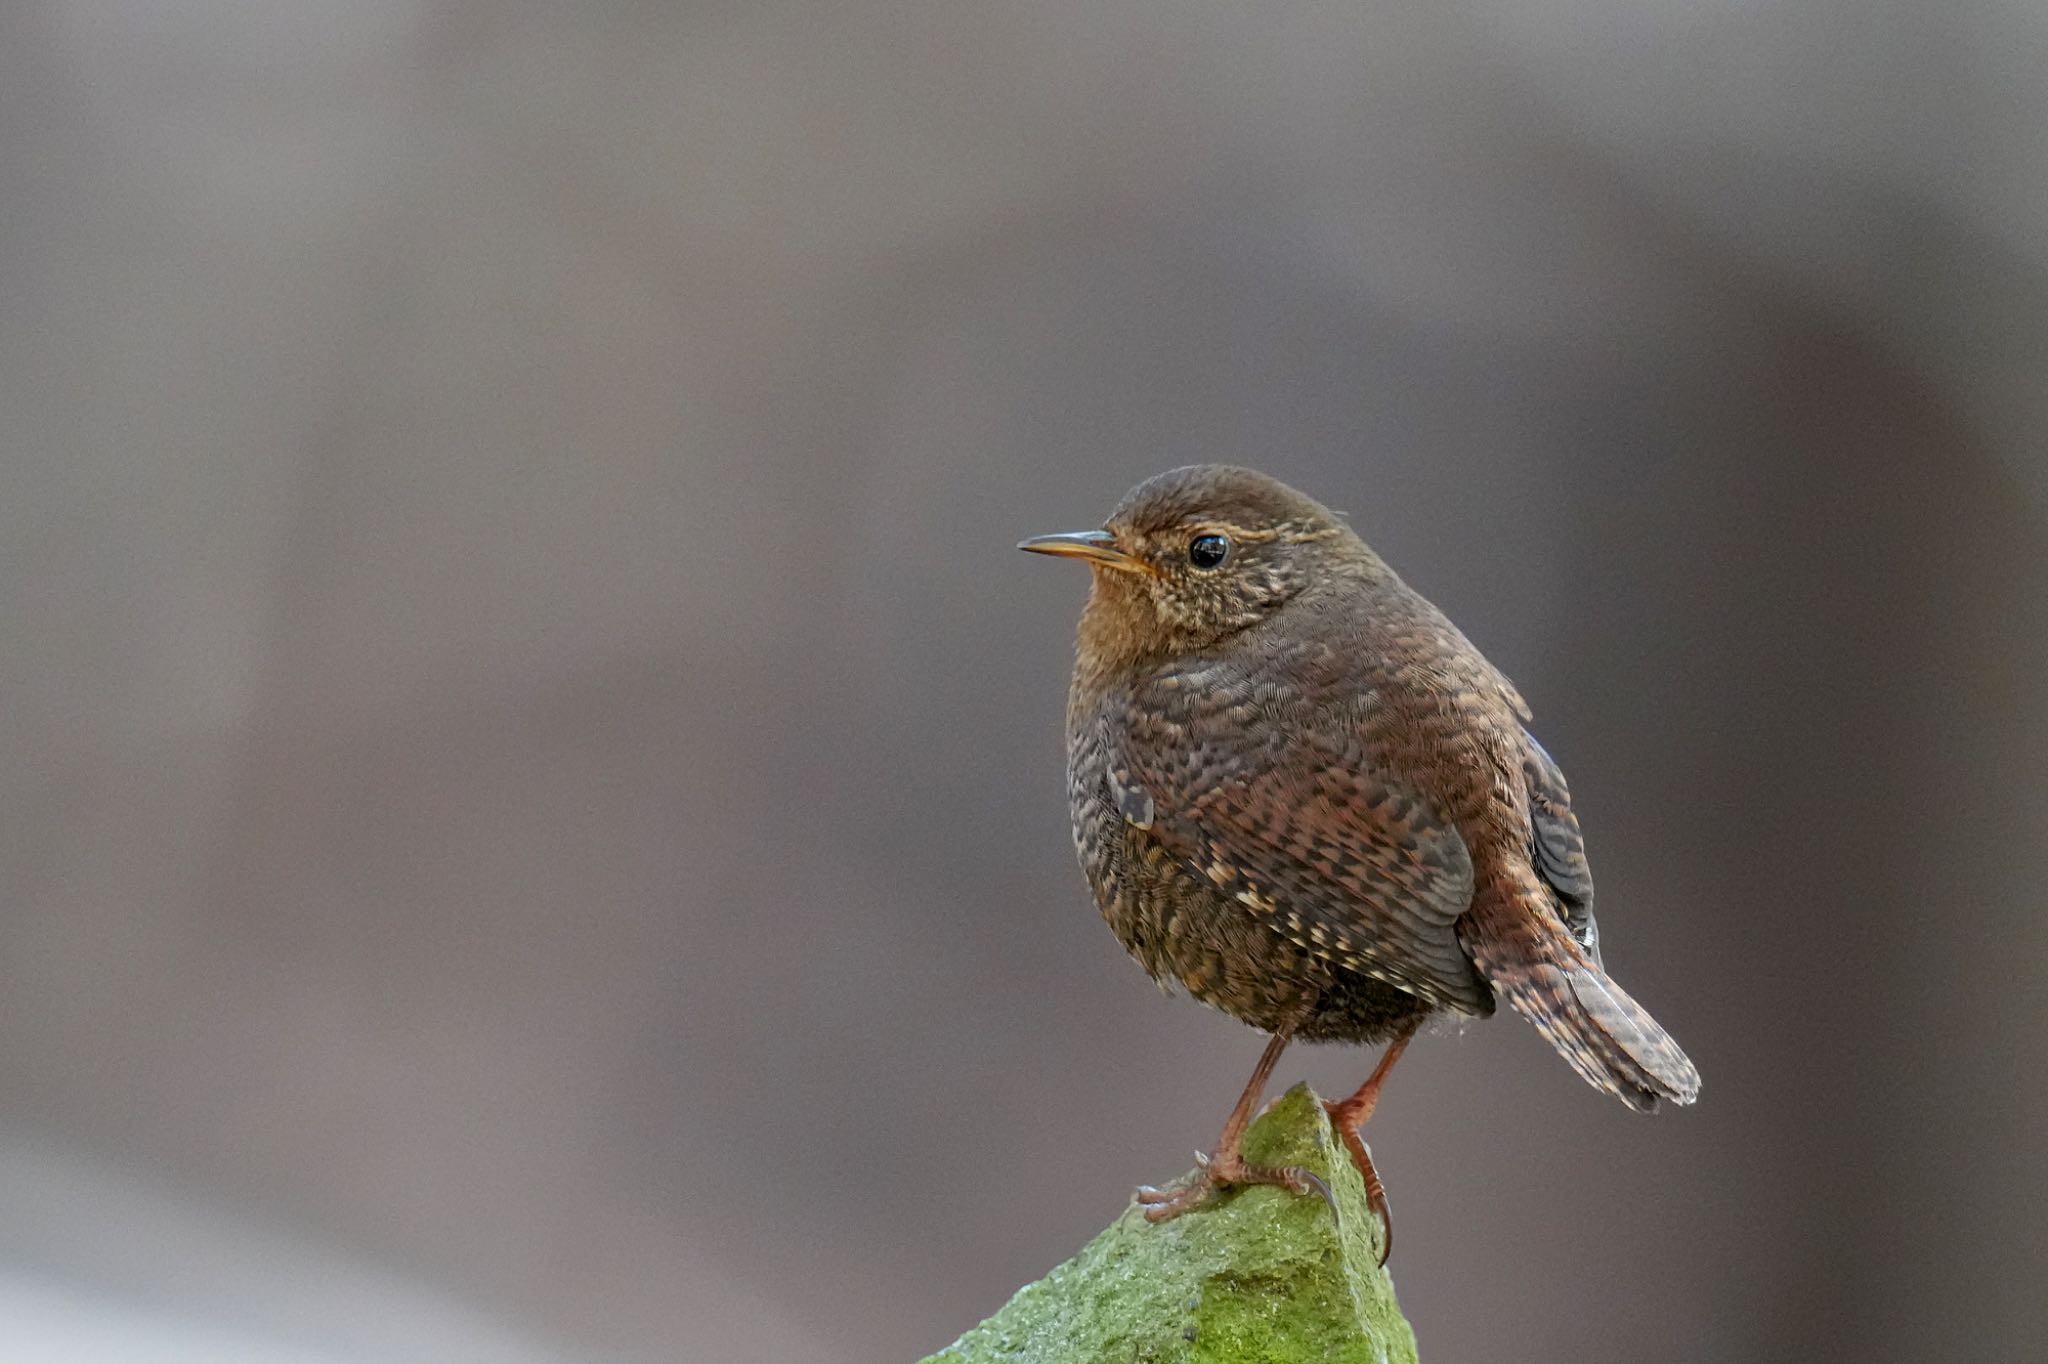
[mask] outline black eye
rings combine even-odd
[[[1191,564],[1200,569],[1213,569],[1221,565],[1228,556],[1231,548],[1229,539],[1225,535],[1211,533],[1195,537],[1189,544],[1188,557]]]

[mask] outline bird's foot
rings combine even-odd
[[[1392,1237],[1391,1213],[1384,1187],[1377,1173],[1369,1148],[1352,1119],[1355,1115],[1347,1108],[1347,1102],[1326,1102],[1325,1107],[1363,1180],[1369,1207],[1381,1224],[1381,1245],[1378,1264],[1384,1267],[1391,1253]]]
[[[1220,1153],[1215,1157],[1196,1152],[1197,1169],[1186,1179],[1164,1188],[1141,1186],[1134,1195],[1148,1222],[1160,1223],[1212,1202],[1225,1189],[1239,1185],[1270,1184],[1285,1188],[1298,1195],[1318,1192],[1336,1213],[1336,1203],[1330,1188],[1320,1176],[1302,1167],[1269,1167],[1249,1164],[1234,1152]]]

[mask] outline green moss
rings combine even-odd
[[[1157,1226],[1146,1223],[1135,1206],[1048,1277],[1021,1289],[1003,1309],[924,1364],[1348,1364],[1413,1364],[1416,1346],[1387,1276],[1376,1264],[1380,1226],[1366,1205],[1362,1181],[1331,1130],[1316,1096],[1304,1084],[1288,1092],[1253,1125],[1245,1138],[1245,1158],[1257,1164],[1305,1166],[1327,1179],[1338,1201],[1338,1217],[1321,1198],[1261,1185],[1234,1191],[1213,1204]]]

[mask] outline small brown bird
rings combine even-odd
[[[1098,905],[1119,939],[1153,977],[1272,1035],[1270,1042],[1197,1178],[1179,1189],[1138,1191],[1150,1219],[1171,1218],[1236,1183],[1276,1183],[1304,1193],[1319,1183],[1308,1171],[1247,1165],[1238,1144],[1279,1055],[1290,1040],[1389,1043],[1377,1066],[1354,1096],[1328,1105],[1385,1227],[1381,1261],[1392,1244],[1385,1194],[1360,1133],[1390,1069],[1423,1021],[1437,1011],[1487,1017],[1499,995],[1532,1022],[1585,1080],[1642,1112],[1695,1100],[1700,1077],[1677,1043],[1601,968],[1588,863],[1562,772],[1524,727],[1531,714],[1513,685],[1325,506],[1250,469],[1205,465],[1171,470],[1132,489],[1100,530],[1033,537],[1019,548],[1080,559],[1093,568],[1067,713],[1068,783],[1075,846]]]

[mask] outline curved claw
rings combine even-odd
[[[1292,1184],[1288,1185],[1297,1193],[1305,1195],[1312,1189],[1322,1197],[1331,1211],[1334,1220],[1341,1220],[1338,1205],[1333,1191],[1328,1182],[1315,1172],[1302,1167],[1290,1167],[1286,1172],[1298,1177],[1304,1186],[1297,1188]]]
[[[1379,1219],[1382,1228],[1381,1249],[1377,1263],[1382,1268],[1386,1265],[1391,1254],[1392,1238],[1392,1228],[1390,1207],[1383,1187],[1375,1177],[1367,1189],[1369,1206]]]

